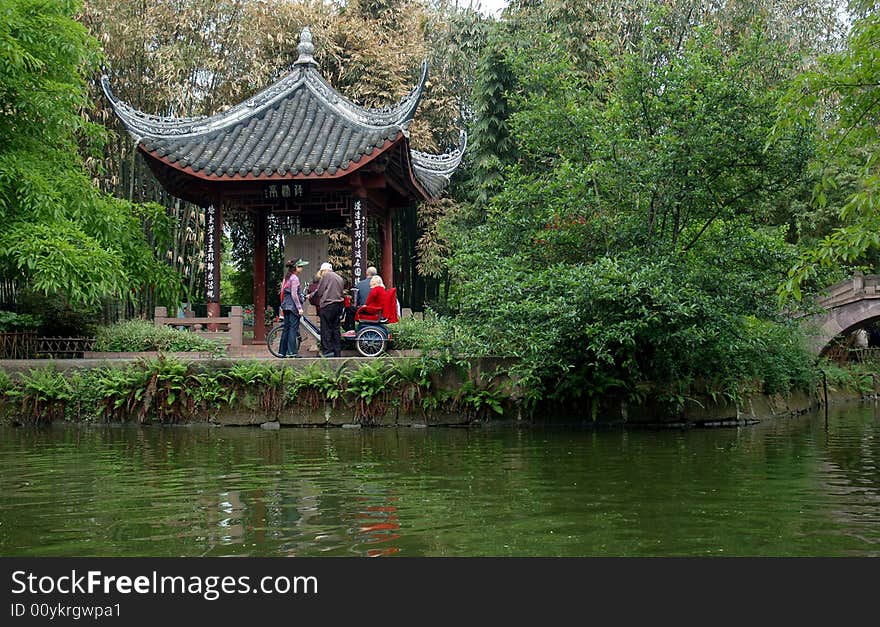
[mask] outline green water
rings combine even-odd
[[[286,429],[279,431],[201,427],[151,428],[59,425],[46,429],[0,428],[0,556],[282,556],[305,555],[493,556],[880,555],[880,416],[875,408],[856,406],[833,412],[826,431],[823,415],[781,420],[740,428],[701,430],[593,430],[573,428],[374,429]]]

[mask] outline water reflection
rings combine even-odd
[[[539,427],[524,429],[387,429],[365,430],[288,429],[272,432],[251,429],[98,427],[56,426],[48,429],[0,428],[0,555],[360,555],[876,555],[880,544],[880,475],[877,462],[880,425],[874,407],[838,409],[825,430],[824,416],[809,416],[736,429],[680,431],[601,431]]]
[[[394,497],[377,495],[373,497],[357,497],[357,501],[362,509],[356,514],[358,526],[354,529],[353,534],[358,543],[366,546],[391,542],[402,537],[400,531],[401,527],[397,513],[398,509],[393,503],[398,499]],[[369,548],[366,552],[366,556],[375,557],[385,555],[392,555],[399,552],[400,548],[393,545],[376,548]]]

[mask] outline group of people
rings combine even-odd
[[[307,298],[316,309],[320,322],[320,337],[323,350],[321,357],[340,357],[342,340],[340,327],[345,308],[344,279],[334,272],[330,262],[324,262],[305,292],[299,276],[309,261],[299,259],[289,261],[285,264],[286,272],[282,282],[280,296],[283,319],[283,326],[279,352],[281,357],[299,358],[299,327]],[[371,266],[366,270],[366,278],[356,283],[357,293],[356,301],[348,313],[350,321],[354,319],[354,313],[359,306],[380,307],[385,295],[384,281],[377,273],[376,268]]]

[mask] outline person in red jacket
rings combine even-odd
[[[363,306],[378,309],[381,317],[382,309],[386,298],[385,294],[386,290],[381,276],[375,274],[370,281],[370,290],[365,303]]]

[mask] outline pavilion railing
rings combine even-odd
[[[232,306],[228,316],[222,317],[168,317],[166,307],[154,307],[154,323],[158,326],[168,326],[183,327],[204,337],[220,340],[232,347],[240,347],[243,343],[243,312],[241,306]]]

